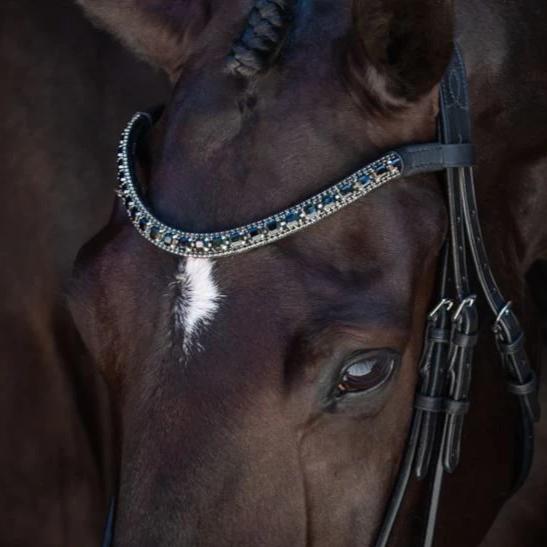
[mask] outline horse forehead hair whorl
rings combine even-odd
[[[286,34],[291,18],[294,0],[256,0],[254,5],[249,15],[245,29],[233,46],[228,59],[228,68],[234,73],[248,78],[267,68],[273,56],[278,50]]]

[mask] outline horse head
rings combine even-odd
[[[439,256],[448,227],[443,191],[435,174],[420,174],[387,186],[303,231],[246,253],[219,258],[174,256],[149,244],[134,228],[118,202],[107,227],[81,250],[75,269],[71,307],[85,342],[108,382],[114,409],[119,469],[115,545],[248,546],[325,546],[372,545],[401,464],[412,414],[425,321],[434,290]],[[435,140],[440,81],[453,53],[452,1],[359,0],[345,1],[237,0],[143,1],[80,0],[91,16],[141,56],[166,72],[172,83],[172,97],[138,149],[137,173],[155,215],[166,223],[193,232],[214,232],[250,223],[306,199],[397,145]],[[398,537],[404,545],[413,522],[403,519]],[[408,504],[419,504],[419,496],[411,496]]]

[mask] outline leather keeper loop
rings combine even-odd
[[[524,339],[524,335],[522,331],[515,341],[510,343],[506,343],[501,340],[498,340],[498,345],[500,352],[505,355],[509,355],[516,354],[522,351]]]
[[[467,400],[459,400],[461,401],[450,399],[445,399],[444,405],[444,409],[447,414],[452,415],[465,415],[468,411],[471,403]]]
[[[429,396],[418,394],[415,400],[414,406],[417,410],[421,410],[426,412],[439,413],[443,411],[444,407],[444,398],[438,397]]]
[[[517,396],[525,396],[535,394],[537,391],[537,380],[535,372],[531,370],[530,375],[530,379],[526,382],[522,384],[517,383],[510,381],[507,382],[508,390],[511,393]]]
[[[439,343],[448,344],[450,340],[450,332],[448,329],[432,328],[429,333],[429,340],[433,342]]]
[[[458,332],[454,332],[452,335],[451,341],[455,346],[463,348],[468,348],[476,346],[478,338],[478,333],[470,334],[470,335]]]

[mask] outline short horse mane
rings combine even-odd
[[[228,67],[230,71],[245,78],[249,78],[264,70],[270,66],[272,61],[279,50],[286,36],[289,24],[292,19],[294,0],[256,0],[254,5],[248,17],[246,26],[239,38],[235,42],[228,58]]]

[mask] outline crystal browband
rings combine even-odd
[[[123,202],[131,221],[142,236],[157,247],[175,255],[190,257],[218,257],[236,254],[269,244],[314,224],[366,195],[373,190],[401,177],[419,173],[437,171],[451,167],[462,167],[472,165],[473,153],[470,145],[444,145],[437,143],[411,145],[389,152],[341,181],[298,204],[266,218],[240,227],[218,232],[204,233],[187,232],[164,224],[156,218],[141,198],[136,181],[133,152],[140,134],[152,125],[152,117],[146,113],[137,113],[131,120],[122,135],[118,151],[118,185],[117,192]]]

